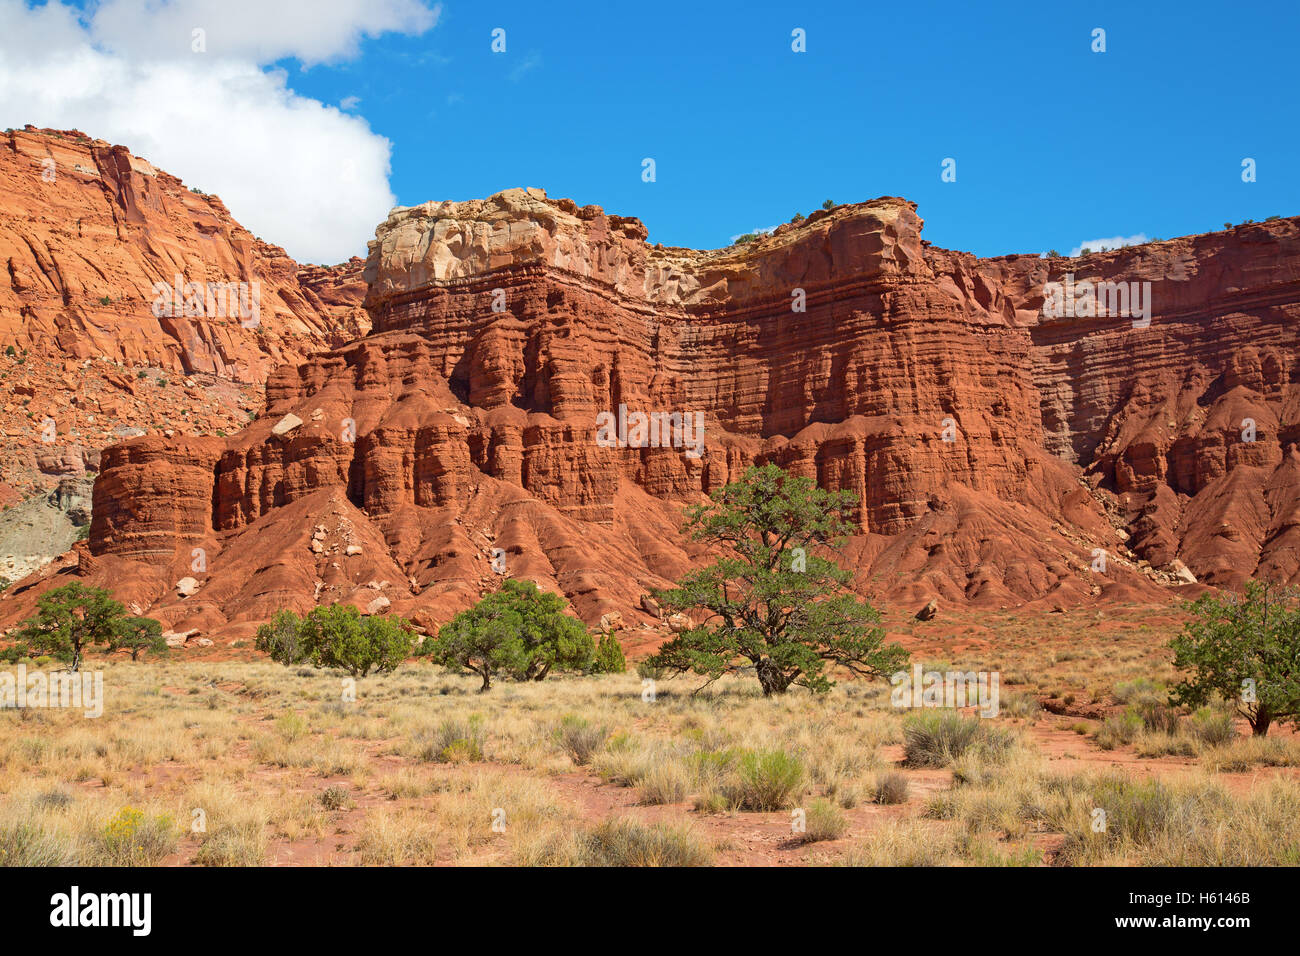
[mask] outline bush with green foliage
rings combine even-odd
[[[15,664],[25,660],[31,656],[30,649],[27,644],[21,642],[0,650],[0,662],[11,664]]]
[[[133,661],[137,661],[142,653],[150,653],[156,656],[164,656],[170,651],[162,634],[161,622],[145,617],[129,617],[123,620],[109,644],[109,651],[128,650]]]
[[[848,822],[842,809],[832,802],[823,798],[819,798],[812,801],[805,811],[804,828],[800,841],[810,843],[839,839],[847,830]]]
[[[457,763],[480,761],[484,759],[486,732],[482,715],[473,714],[466,718],[451,718],[443,720],[436,729],[417,738],[416,747],[422,759],[434,762]]]
[[[724,556],[705,568],[686,573],[676,589],[653,592],[662,607],[675,612],[706,608],[713,617],[675,636],[649,662],[678,673],[692,671],[713,680],[752,666],[765,696],[784,693],[793,684],[824,693],[833,685],[824,672],[828,663],[859,676],[883,678],[903,668],[909,656],[898,644],[885,644],[878,611],[846,589],[853,574],[813,552],[852,530],[845,517],[855,503],[852,493],[820,490],[810,478],[789,475],[776,465],[750,466],[741,479],[711,493],[711,503],[690,510],[686,527],[693,538],[724,549]]]
[[[745,751],[741,753],[735,772],[724,778],[719,788],[728,803],[739,810],[763,812],[790,809],[805,780],[805,771],[802,762],[796,757],[781,750]]]
[[[1189,729],[1195,738],[1205,744],[1212,746],[1220,746],[1231,743],[1238,735],[1233,723],[1233,716],[1230,712],[1204,707],[1194,713],[1189,724]]]
[[[1104,750],[1112,750],[1119,746],[1132,744],[1143,727],[1143,721],[1139,714],[1130,708],[1123,712],[1106,718],[1096,732],[1095,736],[1098,746]]]
[[[595,673],[625,673],[627,664],[624,653],[618,640],[613,634],[607,634],[601,637],[597,645],[591,671]]]
[[[1189,605],[1194,617],[1168,645],[1174,652],[1174,667],[1190,672],[1188,679],[1173,688],[1173,702],[1197,708],[1217,699],[1233,706],[1250,724],[1255,736],[1264,736],[1276,719],[1300,725],[1300,610],[1294,592],[1251,580],[1242,595],[1230,594],[1223,598],[1208,593]]]
[[[366,676],[372,669],[382,673],[393,671],[412,653],[413,631],[409,623],[398,617],[362,616],[355,606],[348,604],[316,607],[303,619],[287,610],[277,613],[270,623],[258,628],[254,647],[267,653],[277,662],[289,665],[307,662],[318,668],[343,669],[355,676]]]
[[[435,640],[425,642],[432,660],[456,672],[471,671],[482,678],[481,692],[489,691],[494,676],[503,675],[518,681],[542,680],[554,669],[586,670],[592,666],[595,650],[591,637],[582,621],[564,613],[568,602],[558,595],[541,591],[532,581],[509,579],[498,592],[485,596],[475,607],[458,614],[440,629]]]
[[[291,611],[285,609],[276,613],[270,622],[259,627],[256,633],[254,645],[256,649],[267,654],[276,662],[288,665],[306,662],[310,655],[310,651],[302,640],[302,619]]]

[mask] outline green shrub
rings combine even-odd
[[[435,731],[416,743],[421,756],[426,761],[452,763],[475,762],[484,760],[484,747],[486,736],[482,715],[474,714],[467,719],[453,718],[443,720]]]
[[[348,604],[316,607],[304,619],[287,610],[279,611],[269,624],[258,627],[254,647],[269,654],[275,661],[288,665],[310,662],[313,666],[346,670],[355,677],[365,676],[372,669],[382,673],[394,671],[412,652],[413,630],[407,621],[396,617],[362,616],[355,606]]]
[[[613,634],[605,634],[598,642],[592,667],[592,672],[597,674],[610,673],[624,673],[626,669],[626,658],[619,642]]]
[[[0,649],[0,662],[11,664],[15,664],[26,659],[30,656],[30,650],[27,644],[21,642],[7,648]]]
[[[799,759],[781,750],[742,753],[735,773],[722,782],[721,792],[731,805],[742,810],[762,812],[789,809],[804,780],[804,767]]]
[[[291,743],[303,737],[309,730],[306,719],[297,713],[291,711],[283,714],[275,720],[275,726],[277,731],[285,741]]]
[[[1204,707],[1194,713],[1189,723],[1190,731],[1195,738],[1205,744],[1212,746],[1219,746],[1229,743],[1238,737],[1234,724],[1232,714],[1221,710]]]
[[[142,866],[155,865],[176,847],[176,834],[171,818],[164,816],[149,817],[134,807],[124,806],[95,835],[94,842],[101,864],[113,866]]]
[[[667,674],[668,668],[651,660],[643,660],[637,663],[636,671],[639,677],[643,679],[650,679],[656,681],[663,680]]]
[[[0,867],[58,867],[70,865],[74,862],[72,850],[54,835],[47,833],[34,823],[25,821],[0,825]]]
[[[1118,746],[1131,744],[1143,727],[1143,721],[1139,715],[1127,710],[1123,713],[1106,718],[1096,733],[1095,738],[1099,747],[1104,750],[1113,750]]]
[[[256,649],[268,654],[274,661],[288,665],[302,663],[311,656],[311,651],[304,641],[302,633],[302,618],[286,609],[278,611],[269,623],[260,626],[256,632],[254,645]]]
[[[847,830],[848,823],[844,813],[836,804],[820,798],[811,802],[805,813],[805,829],[801,835],[802,842],[809,843],[839,839]]]
[[[595,649],[591,636],[581,621],[563,612],[568,603],[558,595],[542,591],[531,581],[510,579],[504,582],[501,590],[485,597],[474,607],[458,614],[440,629],[436,638],[423,644],[433,661],[457,672],[468,670],[482,677],[481,693],[490,690],[492,679],[500,673],[517,680],[542,680],[554,669],[586,670],[591,666]]]
[[[1139,678],[1132,681],[1122,682],[1115,685],[1113,689],[1114,696],[1120,703],[1139,705],[1145,702],[1156,703],[1164,703],[1167,699],[1167,692],[1163,686],[1146,678]]]

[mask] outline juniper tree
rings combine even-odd
[[[704,686],[726,674],[753,666],[765,696],[783,693],[793,684],[821,693],[833,686],[825,671],[830,664],[862,677],[887,677],[905,664],[908,654],[896,644],[885,644],[878,611],[846,589],[852,574],[813,550],[828,548],[852,529],[845,517],[856,502],[851,492],[827,492],[809,478],[789,475],[775,464],[749,467],[740,480],[710,494],[710,502],[689,510],[685,529],[694,538],[724,551],[709,567],[688,572],[673,589],[654,591],[661,606],[679,612],[707,610],[707,618],[666,643],[649,663],[678,673],[690,671],[709,677]]]
[[[482,678],[481,693],[490,690],[493,677],[500,673],[520,681],[544,679],[553,668],[581,670],[591,666],[595,649],[591,636],[581,621],[564,613],[567,602],[560,596],[539,590],[532,581],[511,579],[504,582],[502,589],[486,596],[474,607],[458,614],[439,630],[436,640],[429,642],[429,654],[434,661],[456,671],[469,670]]]
[[[286,664],[307,662],[318,668],[334,668],[346,670],[355,677],[365,676],[373,669],[382,673],[394,671],[412,652],[413,631],[408,621],[396,617],[362,616],[355,606],[348,604],[316,607],[303,619],[287,609],[277,613],[271,622],[258,628],[254,647],[269,654],[275,661]]]
[[[74,582],[47,592],[38,599],[36,613],[21,625],[14,637],[69,664],[72,670],[78,670],[85,649],[96,644],[111,645],[126,616],[124,606],[112,598],[108,591],[95,587],[87,587]]]
[[[1300,612],[1295,593],[1253,580],[1248,582],[1243,595],[1229,594],[1223,597],[1203,595],[1189,607],[1194,616],[1170,643],[1176,668],[1191,671],[1189,678],[1172,689],[1173,702],[1199,708],[1216,697],[1233,705],[1238,713],[1248,721],[1255,736],[1265,736],[1271,724],[1280,718],[1300,723]]]
[[[116,632],[109,642],[109,651],[121,649],[129,650],[132,661],[138,660],[141,653],[148,652],[160,657],[168,653],[168,647],[163,637],[160,621],[145,617],[127,617],[119,622]]]

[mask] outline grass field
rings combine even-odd
[[[477,678],[454,676],[423,661],[356,681],[356,702],[345,701],[343,675],[258,661],[173,658],[139,663],[91,655],[86,667],[104,670],[105,714],[88,720],[75,710],[0,710],[0,863],[94,865],[891,865],[1300,864],[1300,737],[1279,726],[1263,741],[1247,738],[1244,723],[1219,714],[1143,717],[1174,675],[1164,645],[1179,623],[1169,609],[1126,608],[1047,615],[964,613],[925,623],[897,619],[889,628],[928,669],[995,670],[1002,676],[999,717],[891,708],[888,684],[844,680],[822,698],[799,690],[764,700],[754,680],[726,679],[695,695],[699,678],[659,679],[651,702],[637,673],[500,685],[480,696]]]

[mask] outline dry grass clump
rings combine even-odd
[[[1216,710],[1181,716],[1168,710],[1161,685],[1135,678],[1174,679],[1139,623],[1100,632],[1098,648],[1065,649],[1044,668],[1038,630],[1001,624],[996,659],[958,661],[958,668],[1020,674],[1023,689],[1004,693],[1001,717],[985,721],[950,712],[901,712],[891,707],[887,685],[842,679],[829,694],[763,698],[752,678],[724,678],[694,696],[680,683],[661,679],[656,701],[645,700],[636,674],[501,685],[480,696],[475,679],[448,675],[422,661],[357,681],[355,701],[341,698],[340,674],[257,662],[107,662],[107,709],[97,721],[63,710],[0,711],[0,863],[11,865],[195,864],[237,866],[304,860],[366,864],[688,865],[732,858],[735,847],[716,838],[736,825],[713,814],[770,813],[753,824],[771,852],[811,861],[932,865],[1024,865],[1042,862],[1031,844],[1064,845],[1057,862],[1285,862],[1295,844],[1296,779],[1268,768],[1300,766],[1300,739],[1284,732],[1257,739],[1238,734],[1231,714]],[[1127,745],[1152,756],[1152,773],[1187,772],[1187,756],[1200,757],[1196,778],[1164,782],[1165,796],[1106,789],[1077,762],[1053,764],[1079,772],[1055,777],[1025,741],[1047,733],[1087,748],[1054,718],[1022,730],[1009,726],[1035,720],[1034,684],[1065,697],[1125,698]],[[633,791],[612,794],[621,807],[606,820],[587,818],[594,775]],[[1264,779],[1248,791],[1235,780],[1232,802],[1213,795],[1211,773],[1251,770]],[[1091,813],[1103,800],[1117,805],[1106,837],[1091,835]],[[804,807],[804,832],[789,840],[789,811]],[[885,749],[901,744],[909,763],[896,768]],[[934,792],[950,771],[953,786]],[[1155,809],[1178,822],[1164,827]],[[1157,762],[1174,754],[1181,768]]]
[[[554,732],[562,749],[569,754],[575,765],[580,766],[588,765],[596,753],[603,747],[608,736],[606,727],[595,725],[581,717],[571,714],[565,714]]]
[[[914,819],[886,821],[871,831],[840,857],[821,861],[845,866],[882,867],[924,867],[969,865],[980,866],[1036,866],[1042,862],[1041,853],[1031,847],[1016,848],[1003,846],[988,838]]]
[[[1201,764],[1208,770],[1219,772],[1247,772],[1259,767],[1300,767],[1300,737],[1264,736],[1236,736],[1227,743],[1217,746],[1204,747],[1201,754]]]
[[[361,864],[371,866],[433,865],[437,860],[438,827],[427,815],[411,811],[401,812],[379,810],[367,816],[358,843]]]
[[[907,777],[901,773],[892,771],[877,775],[872,790],[872,801],[877,804],[886,805],[894,805],[906,803],[909,798],[909,783]]]
[[[416,750],[421,759],[434,762],[455,763],[477,762],[484,760],[486,733],[482,716],[477,713],[465,718],[449,718],[444,720],[433,730],[417,737],[415,741]]]
[[[1062,827],[1067,835],[1058,862],[1072,865],[1213,866],[1294,866],[1300,863],[1300,793],[1290,782],[1276,778],[1243,794],[1231,793],[1215,782],[1200,780],[1135,780],[1114,776],[1072,781],[1072,805]]]
[[[617,818],[604,821],[593,827],[570,833],[551,832],[518,848],[517,863],[528,866],[667,867],[707,866],[713,861],[713,852],[704,840],[689,826],[657,822],[649,824],[626,818]]]
[[[990,726],[988,722],[975,717],[967,718],[952,710],[926,710],[909,716],[903,720],[904,753],[908,765],[918,767],[947,767],[959,758],[970,753],[979,753],[989,760],[999,759],[1011,750],[1016,741],[1015,735],[1006,729]]]

